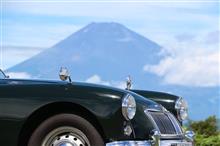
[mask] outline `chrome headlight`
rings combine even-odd
[[[188,115],[188,107],[187,103],[183,98],[179,98],[176,102],[175,104],[175,108],[177,111],[178,119],[182,121],[187,119]]]
[[[133,96],[129,94],[127,94],[122,100],[122,113],[126,120],[129,120],[133,119],[134,115],[135,117],[136,111],[136,102]]]

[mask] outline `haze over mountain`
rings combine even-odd
[[[152,64],[157,63],[160,59],[159,53],[161,48],[159,45],[152,41],[139,35],[120,24],[114,23],[91,23],[77,32],[71,35],[65,39],[45,51],[9,69],[8,71],[22,72],[24,71],[30,74],[34,77],[41,78],[57,78],[59,68],[62,66],[67,66],[73,75],[73,78],[79,79],[78,80],[87,78],[94,74],[99,74],[106,78],[112,79],[119,78],[126,76],[134,71],[141,70],[146,63],[150,63]],[[129,54],[134,54],[131,56],[127,55]],[[114,69],[111,67],[115,67]]]
[[[162,53],[163,51],[163,47],[156,43],[142,36],[120,24],[116,23],[91,23],[65,39],[56,44],[52,47],[47,49],[39,54],[7,70],[7,72],[25,72],[35,78],[54,79],[58,79],[58,73],[61,66],[67,67],[71,74],[72,80],[84,81],[92,77],[99,80],[99,76],[105,81],[109,81],[113,82],[123,81],[127,75],[131,75],[134,83],[134,87],[143,89],[170,92],[185,97],[188,101],[190,109],[190,115],[192,119],[203,119],[209,115],[218,114],[218,103],[210,101],[209,97],[218,97],[218,87],[212,87],[208,88],[200,87],[191,87],[171,85],[163,84],[160,77],[154,74],[144,72],[143,67],[147,64],[153,65],[154,64],[158,64],[167,54]],[[200,114],[202,109],[204,108],[203,115]]]

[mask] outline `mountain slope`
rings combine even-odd
[[[124,26],[120,24],[116,23],[91,23],[77,32],[71,35],[65,39],[45,51],[9,69],[8,71],[19,72],[24,71],[36,78],[58,78],[57,74],[61,66],[66,66],[75,75],[72,76],[82,80],[90,76],[92,71],[94,75],[95,74],[103,74],[112,76],[111,72],[113,71],[117,72],[116,76],[127,76],[134,67],[138,68],[138,70],[142,70],[143,66],[147,63],[153,64],[158,62],[162,57],[157,54],[159,54],[161,46],[150,40],[130,30]]]
[[[211,100],[218,96],[219,87],[201,88],[203,87],[188,87],[163,84],[161,77],[142,71],[145,64],[158,64],[165,56],[161,55],[162,47],[156,43],[142,36],[120,24],[116,23],[91,23],[65,39],[56,44],[52,47],[47,49],[39,54],[7,70],[7,72],[25,72],[29,74],[34,78],[59,79],[58,75],[60,67],[63,66],[68,68],[74,81],[84,81],[92,76],[97,75],[101,77],[105,81],[123,81],[127,75],[131,75],[136,88],[151,90],[170,92],[184,97],[188,101],[190,109],[190,114],[192,119],[203,119],[210,115],[218,115],[219,100]],[[201,114],[201,109],[203,109],[203,114]]]

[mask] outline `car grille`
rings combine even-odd
[[[150,112],[151,115],[157,125],[159,129],[161,134],[179,134],[181,132],[179,124],[178,124],[173,116],[169,113],[154,112]]]

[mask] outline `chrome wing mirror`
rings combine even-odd
[[[59,74],[60,79],[63,81],[67,80],[68,78],[69,82],[73,82],[71,80],[71,77],[70,77],[68,69],[64,67],[61,67]]]

